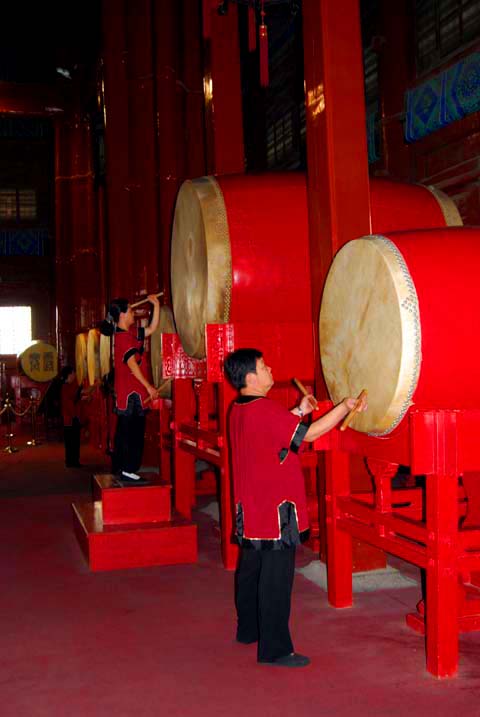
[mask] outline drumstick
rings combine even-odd
[[[167,379],[162,382],[162,384],[158,387],[157,391],[160,392],[171,380],[172,379]],[[143,404],[145,404],[151,401],[152,399],[150,395],[143,400]]]
[[[146,297],[130,305],[130,308],[133,309],[148,301],[148,297]],[[154,295],[157,297],[163,296],[164,291],[163,293],[163,291],[156,294]]]
[[[293,377],[293,381],[297,387],[304,396],[308,396],[309,394],[308,390],[306,388],[298,379],[294,378]],[[318,407],[318,403],[316,399],[312,397],[314,402],[314,404],[310,398],[309,397],[309,401],[313,408],[315,409]]]
[[[354,416],[357,412],[362,402],[363,398],[367,396],[367,389],[363,389],[357,398],[354,406],[347,415],[344,420],[340,428],[340,431],[344,431],[348,427]]]

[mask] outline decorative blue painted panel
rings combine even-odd
[[[49,235],[48,230],[44,229],[25,229],[23,230],[0,230],[0,255],[5,256],[25,255],[36,256],[43,256],[47,248]]]
[[[405,137],[408,142],[413,142],[467,115],[480,110],[480,53],[474,53],[419,86],[406,92],[406,114]]]

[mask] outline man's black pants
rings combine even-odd
[[[145,415],[117,415],[117,424],[114,442],[114,452],[112,460],[112,472],[117,473],[124,471],[130,473],[137,473],[141,465],[143,456],[145,427]]]
[[[64,425],[65,464],[68,467],[79,465],[80,445],[80,423],[79,419],[74,417],[71,425]]]
[[[239,565],[236,573],[235,592],[238,622],[237,639],[242,642],[258,642],[257,660],[261,662],[268,662],[294,652],[288,625],[290,612],[295,563],[295,547],[279,550],[268,550],[242,549]]]

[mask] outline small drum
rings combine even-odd
[[[164,333],[175,333],[176,331],[172,310],[167,306],[160,306],[160,317],[159,324],[156,330],[150,337],[150,343],[151,363],[153,383],[156,388],[163,386],[159,394],[161,398],[171,398],[171,381],[165,383],[163,379],[163,360],[162,337]]]
[[[76,376],[78,384],[81,385],[88,375],[87,354],[87,345],[88,333],[81,333],[76,336],[75,347],[75,360]]]
[[[352,428],[376,436],[388,434],[396,428],[413,404],[420,409],[468,409],[480,406],[480,389],[475,379],[478,371],[478,359],[474,341],[480,301],[480,288],[477,274],[480,263],[480,229],[444,228],[365,237],[346,243],[337,254],[326,280],[320,314],[320,354],[325,381],[333,402],[337,403],[345,397],[358,395],[363,388],[368,390],[368,410],[355,416],[351,424]]]
[[[94,385],[96,380],[99,380],[101,376],[100,371],[100,334],[99,330],[94,328],[88,331],[87,340],[87,372],[89,384]]]
[[[102,379],[107,376],[110,372],[111,368],[111,349],[112,337],[100,334],[99,344],[100,368],[100,376]]]
[[[42,341],[35,341],[17,356],[17,360],[20,371],[34,381],[41,382],[46,382],[52,380],[58,373],[58,357],[56,347]]]

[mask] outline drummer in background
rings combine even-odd
[[[109,313],[115,325],[114,336],[114,386],[115,390],[117,421],[112,462],[112,469],[122,483],[141,485],[146,482],[138,474],[142,461],[144,445],[145,419],[149,401],[158,397],[158,391],[148,380],[143,370],[142,359],[144,348],[144,339],[152,334],[158,327],[160,310],[159,299],[154,295],[149,295],[148,300],[153,306],[153,315],[150,325],[145,328],[136,326],[133,312],[125,298],[114,299],[109,308]]]
[[[266,398],[274,383],[271,370],[259,350],[246,348],[234,351],[225,360],[225,371],[231,383],[240,393],[230,413],[230,434],[236,519],[236,536],[242,550],[236,575],[235,594],[238,623],[236,641],[246,644],[258,642],[257,659],[259,663],[283,667],[303,667],[309,664],[309,658],[294,652],[288,625],[295,564],[295,547],[308,538],[308,519],[304,479],[298,453],[302,441],[311,442],[335,427],[358,403],[355,398],[346,398],[329,412],[309,425],[302,422],[303,417],[312,412],[315,401],[312,395],[303,397],[299,405],[290,411],[278,403]],[[362,399],[357,411],[367,410],[366,400]]]
[[[80,402],[82,399],[82,389],[77,383],[76,378],[76,374],[72,366],[68,366],[63,367],[60,373],[61,389],[61,406],[64,428],[65,466],[69,468],[76,467],[81,467],[80,460]]]

